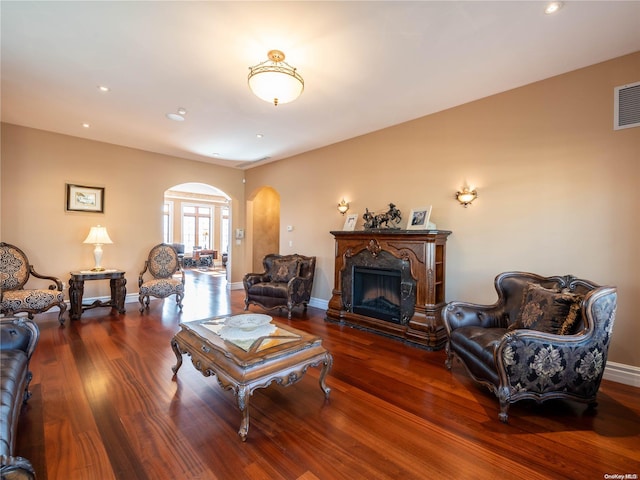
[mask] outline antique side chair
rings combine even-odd
[[[0,245],[0,313],[8,315],[24,312],[28,313],[29,319],[33,319],[34,314],[43,313],[54,307],[59,307],[59,314],[58,319],[61,325],[65,322],[63,315],[67,307],[64,299],[63,284],[57,277],[39,274],[30,263],[25,253],[19,247],[3,242]],[[30,275],[43,280],[49,280],[53,282],[47,289],[26,289],[25,284],[30,280]]]
[[[176,302],[178,307],[182,310],[182,300],[184,296],[185,276],[178,253],[172,245],[166,244],[159,244],[152,248],[142,270],[139,275],[138,286],[139,284],[139,292],[140,312],[149,307],[150,297],[165,298],[176,294]],[[142,278],[147,271],[153,277],[146,281]],[[181,278],[176,278],[179,274]]]

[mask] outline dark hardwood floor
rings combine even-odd
[[[276,315],[276,321],[318,334],[335,359],[326,383],[333,390],[327,402],[318,385],[319,369],[311,368],[299,383],[285,388],[277,385],[255,391],[250,404],[251,424],[246,444],[237,437],[240,415],[232,393],[221,389],[213,377],[204,378],[187,359],[175,379],[170,368],[177,361],[169,343],[180,322],[243,311],[243,291],[227,292],[223,278],[195,272],[189,274],[183,314],[178,313],[173,299],[152,300],[149,314],[140,315],[137,303],[127,303],[127,315],[111,315],[104,307],[86,312],[81,319],[59,327],[55,313],[36,316],[42,335],[31,364],[33,396],[21,413],[17,453],[31,460],[40,479],[307,479],[602,479],[614,474],[640,474],[640,390],[604,380],[596,413],[589,413],[584,404],[553,400],[542,405],[524,401],[511,407],[509,425],[499,422],[497,398],[471,381],[459,363],[449,372],[444,368],[444,351],[428,352],[378,335],[324,322],[324,311],[310,307],[306,314],[297,309],[292,320]]]

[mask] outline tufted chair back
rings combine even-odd
[[[173,246],[165,244],[159,244],[151,249],[148,259],[148,272],[155,278],[169,278],[179,270],[180,264],[178,254]]]

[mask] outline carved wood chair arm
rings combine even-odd
[[[60,279],[54,276],[50,276],[39,274],[34,268],[31,264],[29,267],[30,275],[40,279],[49,280],[53,281],[56,285],[51,285],[47,288],[50,290],[54,290],[63,291],[63,285]]]

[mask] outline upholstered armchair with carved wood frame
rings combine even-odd
[[[246,274],[243,279],[245,291],[245,310],[248,310],[250,304],[255,304],[267,310],[287,308],[288,319],[292,319],[292,311],[294,307],[302,305],[305,312],[310,299],[314,276],[316,260],[316,256],[305,256],[297,254],[288,255],[268,254],[263,259],[264,272]]]
[[[142,270],[139,275],[138,283],[139,287],[139,301],[141,314],[146,308],[149,309],[150,297],[162,298],[163,299],[175,294],[176,298],[176,303],[180,310],[183,308],[182,301],[185,291],[185,274],[181,267],[181,261],[177,252],[173,246],[168,244],[158,244],[152,248]],[[144,276],[148,272],[152,277],[145,281]]]
[[[497,396],[500,404],[499,419],[507,423],[509,405],[522,399],[532,399],[539,403],[551,399],[567,399],[587,403],[591,409],[597,406],[596,397],[604,371],[616,312],[617,292],[615,287],[601,287],[590,281],[570,276],[543,277],[532,273],[516,272],[504,272],[494,279],[499,301],[492,305],[480,305],[463,302],[452,302],[441,312],[448,334],[446,367],[451,369],[453,356],[457,357],[474,380],[485,386]]]
[[[28,313],[28,318],[33,319],[34,314],[43,313],[54,307],[59,307],[58,319],[60,324],[64,324],[65,320],[63,316],[67,307],[64,299],[63,284],[58,277],[39,274],[30,263],[25,253],[19,247],[3,242],[0,245],[0,313],[8,315],[24,312]],[[39,288],[24,288],[31,276],[53,282],[47,289]]]

